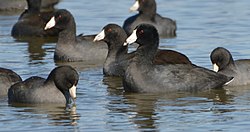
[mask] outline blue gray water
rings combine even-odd
[[[123,88],[119,78],[114,78],[102,77],[102,66],[88,65],[81,63],[69,63],[79,71],[80,77],[77,94],[78,97],[76,102],[77,106],[75,111],[65,111],[63,107],[50,105],[36,106],[12,106],[7,103],[7,97],[0,97],[0,131],[11,131],[15,130],[24,131],[94,131],[142,131],[146,130],[169,131],[248,131],[250,127],[250,86],[228,88],[221,90],[214,90],[197,94],[183,93],[157,95],[155,94],[128,94],[123,92]],[[211,51],[218,46],[222,46],[227,48],[232,52],[234,59],[250,58],[250,0],[178,0],[157,0],[158,6],[158,13],[176,20],[178,27],[176,38],[161,40],[160,48],[166,48],[179,51],[187,55],[193,63],[210,69],[212,68],[209,57]],[[23,79],[36,75],[46,78],[50,71],[57,65],[53,60],[53,54],[56,43],[44,43],[37,40],[29,43],[25,42],[18,42],[10,36],[10,32],[13,25],[19,17],[19,13],[0,13],[0,67],[10,68],[20,74]],[[129,13],[128,9],[135,2],[132,0],[100,0],[96,1],[84,0],[63,0],[55,7],[68,9],[74,15],[77,25],[77,33],[92,34],[101,31],[102,27],[109,23],[116,23],[121,25],[126,18],[135,13]]]

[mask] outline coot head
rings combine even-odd
[[[156,13],[156,4],[155,0],[136,0],[136,1],[132,7],[131,6],[130,11],[139,11],[141,13]]]
[[[113,46],[118,46],[122,46],[122,45],[125,41],[127,37],[127,34],[126,33],[119,25],[115,24],[109,24],[107,25],[103,28],[103,29],[94,39],[94,41],[98,41],[102,40],[106,42],[109,45],[107,46],[112,46],[111,44],[113,44]]]
[[[125,44],[124,42],[124,46],[129,45],[127,44],[131,44],[135,42],[139,44],[139,47],[143,46],[147,46],[154,47],[154,49],[157,49],[159,44],[159,35],[156,28],[152,25],[148,24],[141,24],[139,25],[134,29],[132,34],[127,38]]]
[[[74,30],[76,29],[71,27],[73,26],[69,26],[69,24],[70,24],[75,26],[75,22],[72,14],[68,11],[64,9],[61,9],[57,11],[56,10],[55,14],[54,14],[46,25],[44,29],[46,30],[52,28],[56,28],[60,30],[63,30],[69,28],[73,28],[71,29]]]
[[[224,69],[228,66],[230,65],[234,65],[234,63],[231,53],[226,49],[222,47],[218,47],[214,49],[211,53],[210,58],[213,65],[214,72],[215,71],[217,72]]]
[[[49,82],[53,81],[56,86],[64,95],[66,99],[67,104],[69,104],[72,98],[72,100],[75,100],[76,98],[76,85],[78,84],[79,76],[76,70],[70,66],[59,66],[52,70],[45,82],[45,83],[49,83]]]

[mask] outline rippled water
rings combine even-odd
[[[120,78],[102,77],[102,66],[88,65],[81,63],[68,63],[77,69],[80,75],[80,80],[78,86],[76,106],[76,111],[65,111],[63,107],[51,105],[29,106],[24,105],[16,106],[9,105],[7,102],[7,97],[0,97],[0,131],[26,130],[53,131],[140,131],[146,130],[169,131],[248,131],[250,122],[250,86],[227,88],[224,90],[214,90],[195,94],[185,93],[165,94],[161,95],[151,94],[132,94],[124,93]],[[211,68],[209,56],[211,51],[218,46],[222,46],[228,48],[232,53],[235,59],[250,58],[250,48],[249,43],[250,37],[250,4],[249,0],[204,0],[200,1],[194,0],[157,0],[158,6],[158,12],[163,16],[167,16],[177,21],[178,29],[176,38],[161,40],[161,48],[167,48],[177,50],[187,55],[193,63],[207,68]],[[46,43],[36,40],[33,42],[18,42],[10,36],[10,32],[20,13],[0,13],[0,67],[10,68],[17,72],[24,79],[34,75],[38,75],[45,78],[53,68],[57,65],[53,60],[53,54],[56,43]],[[133,4],[134,0],[101,0],[97,1],[81,0],[63,0],[57,6],[57,8],[66,8],[74,15],[77,25],[77,33],[91,34],[99,32],[103,26],[109,23],[116,23],[121,25],[125,19],[134,14],[128,12],[128,8]]]

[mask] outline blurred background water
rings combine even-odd
[[[89,65],[82,63],[66,63],[73,66],[78,70],[80,77],[77,94],[78,97],[76,102],[77,106],[75,111],[65,111],[63,107],[51,105],[29,106],[24,105],[18,106],[9,105],[6,96],[0,97],[0,131],[11,131],[15,130],[24,131],[28,130],[33,131],[37,130],[42,131],[147,131],[248,131],[250,127],[250,86],[228,88],[193,94],[189,93],[179,93],[158,95],[156,94],[129,94],[124,92],[120,78],[103,77],[101,66]],[[171,18],[177,21],[177,37],[169,39],[161,39],[160,48],[165,48],[179,51],[187,55],[193,63],[210,69],[212,68],[209,56],[212,50],[219,46],[223,46],[231,51],[234,59],[250,58],[250,48],[249,44],[250,36],[250,0],[204,0],[200,1],[194,0],[156,0],[158,5],[157,12],[163,16]],[[23,79],[36,75],[46,78],[50,71],[57,65],[53,59],[53,54],[56,43],[45,43],[39,40],[35,40],[30,42],[18,42],[10,36],[11,29],[21,13],[21,11],[15,12],[0,12],[0,66],[11,69],[18,73]],[[82,0],[61,0],[55,7],[59,9],[66,8],[74,15],[77,26],[77,33],[92,34],[99,32],[107,23],[115,23],[121,25],[126,18],[134,14],[129,12],[129,8],[134,2],[134,0],[100,0],[96,1]]]

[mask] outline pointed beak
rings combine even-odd
[[[213,65],[213,71],[218,72],[219,71],[219,67],[216,63],[214,64]]]
[[[139,8],[139,2],[140,1],[136,0],[136,2],[131,6],[129,10],[131,11],[129,12],[137,11]]]
[[[76,98],[76,86],[74,84],[69,90],[70,95],[74,102],[75,102]]]
[[[103,40],[105,37],[105,33],[103,29],[99,34],[96,35],[93,41],[95,42],[98,41]]]
[[[128,46],[126,45],[131,44],[135,42],[136,42],[137,38],[136,31],[137,33],[137,29],[135,29],[132,33],[126,40],[123,45],[124,46]]]
[[[55,26],[56,23],[54,15],[46,25],[44,29],[45,30],[49,29]]]

